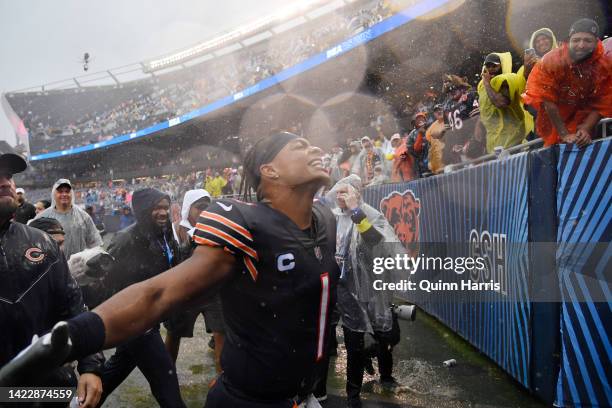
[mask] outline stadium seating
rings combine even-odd
[[[278,37],[254,44],[242,50],[178,70],[144,79],[110,86],[84,87],[59,90],[7,93],[7,101],[22,120],[29,133],[30,149],[31,154],[39,154],[72,148],[111,139],[116,136],[130,133],[194,110],[212,101],[236,92],[299,62],[337,43],[348,36],[366,28],[390,15],[391,11],[384,1],[369,1],[345,6],[351,10],[340,14],[327,15],[277,35]]]

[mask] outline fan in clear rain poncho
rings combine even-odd
[[[375,280],[394,281],[396,271],[387,271],[379,275],[373,273],[373,259],[379,257],[393,257],[406,251],[382,213],[362,201],[360,194],[362,180],[354,174],[339,181],[326,196],[325,200],[332,205],[337,222],[337,244],[336,257],[341,269],[341,276],[337,291],[337,306],[341,315],[348,360],[347,365],[347,393],[349,406],[361,407],[360,394],[367,354],[364,339],[365,332],[371,334],[377,342],[376,355],[378,359],[381,383],[385,384],[396,383],[391,375],[392,365],[392,348],[399,340],[399,329],[394,323],[390,307],[393,295],[388,291],[376,291],[373,284]]]

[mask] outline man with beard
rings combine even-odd
[[[16,190],[18,205],[19,205],[15,213],[15,221],[26,225],[28,221],[36,216],[36,210],[34,206],[30,203],[26,201],[25,194],[25,190],[22,188],[17,188]]]
[[[541,62],[535,65],[529,77],[524,98],[524,102],[537,110],[536,134],[544,140],[545,147],[560,143],[575,143],[581,148],[590,143],[595,128],[600,118],[612,116],[612,60],[604,54],[604,48],[599,37],[599,28],[596,22],[590,19],[581,19],[572,24],[569,35],[569,42],[545,55]]]
[[[113,292],[118,292],[126,287],[153,277],[177,265],[181,258],[178,245],[174,239],[169,216],[170,202],[169,196],[153,188],[146,188],[133,193],[132,202],[136,223],[116,234],[108,248],[108,253],[115,258],[116,262],[114,266],[109,272],[106,282]],[[165,347],[159,332],[159,325],[157,324],[143,334],[117,346],[114,355],[105,363],[102,371],[103,389],[102,401],[129,376],[135,367],[139,368],[149,383],[153,395],[161,407],[183,407],[175,366]]]
[[[29,345],[34,335],[43,335],[58,322],[78,315],[86,310],[79,287],[70,274],[66,261],[58,245],[51,236],[35,228],[11,221],[18,207],[18,203],[13,174],[24,171],[27,165],[24,159],[13,153],[0,153],[0,281],[0,331],[2,338],[0,345],[0,366],[4,365],[13,358],[25,347]],[[77,394],[81,407],[94,408],[98,403],[102,387],[98,371],[104,359],[100,352],[80,359],[77,367],[80,375],[78,381],[73,368],[68,365],[57,368],[43,378],[33,382],[29,377],[25,382],[9,384],[15,386],[77,387]]]

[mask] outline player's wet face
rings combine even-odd
[[[330,179],[323,162],[323,153],[321,149],[311,145],[305,138],[298,138],[288,143],[277,155],[271,163],[275,170],[278,181],[290,186],[297,186],[317,182],[321,185],[325,185],[329,183]]]
[[[162,198],[153,208],[152,213],[152,217],[153,221],[156,225],[160,227],[164,227],[167,223],[169,219],[170,202],[167,198]]]

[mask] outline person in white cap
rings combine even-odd
[[[26,225],[28,221],[36,216],[36,210],[34,206],[30,203],[26,201],[25,194],[25,190],[22,188],[17,188],[16,191],[17,197],[17,201],[19,205],[15,213],[15,221]]]
[[[66,233],[66,238],[64,246],[64,253],[68,260],[72,254],[80,252],[86,249],[103,245],[102,239],[92,219],[86,211],[74,205],[74,192],[70,180],[66,179],[59,179],[53,186],[51,195],[52,199],[51,207],[37,214],[35,218],[47,217],[57,219],[63,227]]]

